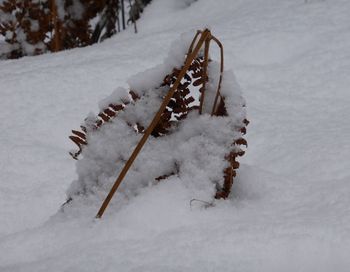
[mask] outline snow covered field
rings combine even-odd
[[[350,271],[350,231],[350,35],[350,0],[273,0],[200,0],[190,5],[188,0],[155,0],[146,10],[139,24],[139,34],[135,35],[131,29],[101,44],[60,53],[0,62],[0,151],[0,271],[278,271]],[[162,62],[168,51],[170,43],[183,31],[210,26],[212,32],[224,43],[226,67],[233,69],[246,99],[250,123],[247,136],[249,146],[247,154],[241,159],[242,163],[229,200],[216,202],[215,207],[204,209],[188,206],[192,197],[181,183],[164,182],[156,186],[143,189],[141,194],[116,211],[109,209],[102,220],[93,220],[98,207],[93,206],[77,207],[74,213],[57,212],[66,197],[65,191],[76,177],[75,164],[67,153],[73,146],[67,137],[72,129],[77,128],[89,111],[97,111],[98,102],[119,86],[126,86],[126,79],[138,72]]]

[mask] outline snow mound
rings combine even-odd
[[[169,134],[156,138],[151,136],[132,166],[117,192],[115,204],[123,202],[140,193],[141,189],[164,181],[159,181],[158,177],[167,177],[167,182],[179,182],[184,184],[192,197],[207,201],[213,201],[217,190],[224,186],[224,169],[230,167],[230,163],[226,157],[232,151],[237,152],[241,151],[239,145],[233,144],[236,140],[241,139],[243,135],[240,129],[245,126],[244,123],[246,118],[245,103],[232,71],[225,71],[220,91],[225,100],[227,116],[210,116],[219,78],[219,63],[211,61],[209,67],[209,81],[207,85],[203,114],[199,115],[198,111],[191,111],[185,119],[174,123]],[[93,115],[89,116],[83,125],[87,128],[87,139],[88,145],[82,149],[82,157],[77,163],[77,170],[78,178],[74,180],[67,192],[68,199],[75,203],[79,199],[89,199],[89,203],[100,203],[109,191],[121,170],[142,136],[135,129],[135,125],[148,126],[161,105],[163,98],[169,91],[170,86],[160,86],[163,79],[174,68],[180,68],[184,62],[187,51],[194,33],[186,33],[173,43],[169,54],[164,63],[130,78],[128,82],[131,90],[141,98],[136,101],[131,100],[126,89],[118,88],[108,97],[102,100],[99,104],[101,110],[112,104],[117,104],[124,100],[124,109],[118,113],[117,117],[106,123],[98,129],[92,129],[91,125],[96,119]]]

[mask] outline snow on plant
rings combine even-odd
[[[18,58],[23,56],[40,54],[49,51],[54,52],[67,49],[89,45],[96,43],[112,36],[120,30],[117,26],[119,23],[119,13],[125,10],[120,8],[121,1],[117,0],[104,1],[92,0],[13,0],[0,0],[0,38],[4,37],[5,42],[0,43],[0,58]],[[139,1],[134,3],[128,8],[133,10],[133,21],[139,18],[143,8],[149,1]],[[125,20],[123,15],[123,21],[125,26]]]
[[[34,55],[42,53],[47,50],[47,45],[43,42],[49,29],[49,22],[47,14],[50,13],[47,1],[32,1],[26,0],[22,1],[10,0],[5,0],[0,2],[0,32],[5,38],[7,45],[6,49],[0,49],[0,57],[11,58],[17,58],[26,55]]]
[[[184,183],[194,198],[211,201],[215,198],[226,198],[230,193],[232,182],[239,164],[236,159],[244,154],[241,146],[247,144],[243,138],[248,122],[246,118],[245,103],[232,71],[224,71],[220,80],[220,63],[210,60],[207,70],[208,54],[201,50],[195,59],[191,60],[190,65],[155,127],[151,132],[151,136],[134,162],[118,191],[120,198],[128,199],[138,194],[143,187],[171,180]],[[108,97],[102,100],[99,104],[101,111],[97,116],[90,114],[81,127],[83,131],[74,131],[70,138],[79,146],[79,151],[70,153],[75,158],[81,157],[77,162],[77,170],[78,178],[73,182],[68,191],[68,200],[75,200],[78,196],[101,199],[110,189],[125,164],[157,112],[166,96],[176,83],[191,51],[192,34],[186,33],[173,43],[169,55],[162,64],[132,77],[128,80],[130,89],[119,88]],[[219,105],[213,108],[219,82],[221,82]],[[211,32],[206,29],[201,35]]]

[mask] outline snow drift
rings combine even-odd
[[[241,0],[198,0],[189,7],[182,9],[176,7],[181,0],[154,0],[140,20],[138,36],[130,29],[103,43],[89,47],[35,57],[27,57],[14,61],[0,61],[0,108],[1,112],[0,155],[0,272],[23,271],[27,272],[98,271],[112,272],[163,271],[236,271],[240,272],[303,271],[349,271],[350,233],[350,108],[349,91],[350,51],[349,18],[350,0],[299,0]],[[75,202],[57,214],[57,208],[65,201],[66,191],[72,181],[77,178],[75,166],[67,152],[72,146],[67,136],[71,129],[78,127],[86,113],[91,110],[98,111],[97,102],[109,95],[116,86],[129,87],[123,82],[131,75],[162,62],[170,44],[184,29],[199,28],[209,24],[212,30],[225,45],[225,67],[233,67],[247,101],[251,122],[247,136],[249,151],[242,159],[231,197],[208,209],[190,208],[191,191],[176,177],[153,186],[138,189],[139,195],[125,203],[120,194],[113,198],[114,206],[108,209],[103,220],[93,220],[101,203],[93,193],[75,197]],[[107,192],[102,190],[101,201]]]

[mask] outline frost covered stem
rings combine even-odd
[[[214,115],[216,111],[216,107],[218,100],[219,96],[220,96],[222,100],[222,98],[220,94],[220,92],[222,80],[224,68],[224,59],[223,46],[219,40],[216,37],[212,36],[211,35],[211,40],[215,40],[213,41],[216,42],[220,49],[220,62],[221,60],[220,67],[220,76],[219,80],[216,94],[215,98],[211,115]]]
[[[207,79],[208,81],[207,74],[207,70],[209,58],[209,52],[210,38],[211,34],[205,41],[204,57],[203,72],[202,79],[203,77],[203,82],[201,94],[199,110],[199,114],[202,114],[203,102],[204,102],[205,90]]]
[[[196,57],[200,50],[203,44],[211,35],[209,30],[205,29],[202,34],[195,48],[187,57],[184,65],[177,78],[175,82],[164,99],[157,113],[153,119],[151,123],[143,135],[140,141],[137,145],[118,177],[107,196],[99,210],[95,218],[101,218],[104,212],[112,198],[114,194],[119,186],[139,153],[150,135],[160,120],[161,116],[181,81],[192,62]]]

